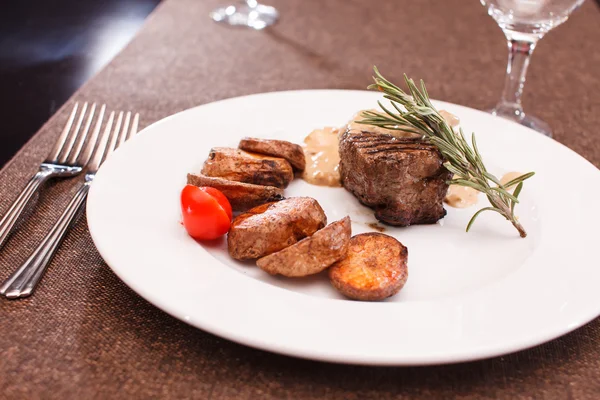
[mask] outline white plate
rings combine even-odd
[[[436,225],[386,229],[386,233],[395,236],[409,248],[409,279],[402,292],[385,302],[372,303],[344,300],[329,284],[325,275],[297,280],[270,277],[251,263],[237,263],[227,255],[225,241],[203,246],[188,237],[180,223],[179,194],[186,181],[186,172],[198,171],[212,146],[236,146],[242,135],[286,139],[299,143],[314,127],[343,125],[357,110],[374,107],[379,96],[375,93],[359,91],[319,90],[261,94],[222,101],[187,110],[151,125],[116,152],[98,173],[87,204],[88,225],[97,248],[114,272],[145,299],[183,321],[219,336],[257,348],[300,357],[338,362],[380,365],[411,365],[457,362],[499,355],[534,346],[571,331],[600,315],[600,270],[597,263],[597,230],[600,224],[597,202],[600,197],[600,173],[594,166],[561,144],[518,125],[469,108],[438,102],[438,106],[460,116],[466,132],[476,131],[479,147],[493,173],[536,171],[537,175],[525,184],[517,214],[530,235],[522,240],[508,222],[493,213],[482,214],[469,234],[463,231],[475,208],[461,210],[448,208],[448,215]],[[317,187],[296,179],[285,192],[289,196],[312,196],[320,202],[331,222],[350,214],[354,234],[371,230],[372,213],[342,188]]]

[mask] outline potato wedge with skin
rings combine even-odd
[[[354,236],[350,240],[347,256],[330,267],[329,272],[330,281],[335,288],[344,295],[352,299],[370,301],[382,300],[398,293],[405,283],[408,277],[407,261],[408,257],[408,249],[393,237],[379,233],[366,233]]]
[[[292,167],[286,159],[255,154],[232,148],[213,148],[203,166],[201,174],[211,177],[218,177],[229,180],[259,185],[270,186],[281,188],[285,188],[293,180],[294,176]]]
[[[277,201],[284,199],[283,193],[283,189],[270,186],[264,186],[226,180],[222,178],[213,177],[209,177],[199,174],[187,174],[187,183],[201,187],[212,187],[221,191],[228,199],[232,207],[233,211],[244,211],[265,203]]]
[[[280,251],[271,254],[257,260],[257,266],[270,274],[276,275],[278,274],[289,277],[303,277],[321,272],[337,261],[346,256],[351,234],[351,222],[349,216],[340,220],[332,223],[308,237]]]
[[[287,141],[271,139],[264,139],[245,137],[239,142],[239,148],[246,151],[270,156],[283,158],[289,162],[296,171],[303,171],[305,168],[306,162],[304,153],[302,147],[296,144]]]
[[[229,254],[235,259],[244,260],[260,258],[283,249],[314,233],[326,225],[326,216],[322,208],[315,199],[307,197],[293,197],[277,202],[263,204],[237,216],[232,222],[227,238]]]

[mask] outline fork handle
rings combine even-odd
[[[91,182],[85,182],[73,197],[66,209],[39,245],[21,267],[6,280],[0,289],[0,293],[11,299],[30,296],[35,289],[37,284],[43,275],[49,263],[63,239],[69,227],[77,216],[87,196]]]
[[[0,221],[0,249],[2,247],[22,213],[33,196],[39,189],[42,184],[52,175],[52,171],[41,169],[33,176],[17,198],[13,203],[7,212]]]

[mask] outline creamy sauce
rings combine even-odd
[[[524,174],[517,172],[508,172],[500,179],[500,183],[503,185]],[[516,185],[512,185],[511,187],[507,187],[506,189],[512,192],[516,187]]]
[[[446,203],[452,207],[459,208],[466,208],[471,206],[477,203],[478,199],[479,192],[472,188],[458,185],[450,185],[446,196],[444,200]]]
[[[398,137],[414,137],[419,136],[412,133],[405,132],[397,130],[388,129],[370,125],[363,124],[356,122],[365,119],[361,114],[365,111],[371,111],[379,113],[383,113],[384,112],[376,109],[372,109],[368,110],[362,110],[356,113],[348,123],[341,129],[347,129],[351,131],[365,131],[382,134],[392,135]]]
[[[340,160],[339,151],[339,139],[340,129],[327,127],[322,129],[317,129],[313,131],[305,138],[303,147],[306,159],[306,166],[302,178],[309,183],[322,186],[338,187],[341,186],[339,167]]]
[[[451,113],[444,110],[440,110],[439,112],[440,114],[448,124],[449,126],[453,128],[457,128],[458,127],[460,123],[460,119],[458,117]]]

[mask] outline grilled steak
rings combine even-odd
[[[339,151],[341,160],[340,165],[341,177],[343,186],[352,193],[364,204],[374,209],[376,219],[391,225],[403,226],[434,223],[446,214],[442,203],[448,189],[446,182],[452,175],[443,165],[443,159],[436,147],[415,137],[397,138],[390,135],[354,130],[347,130],[341,135]]]

